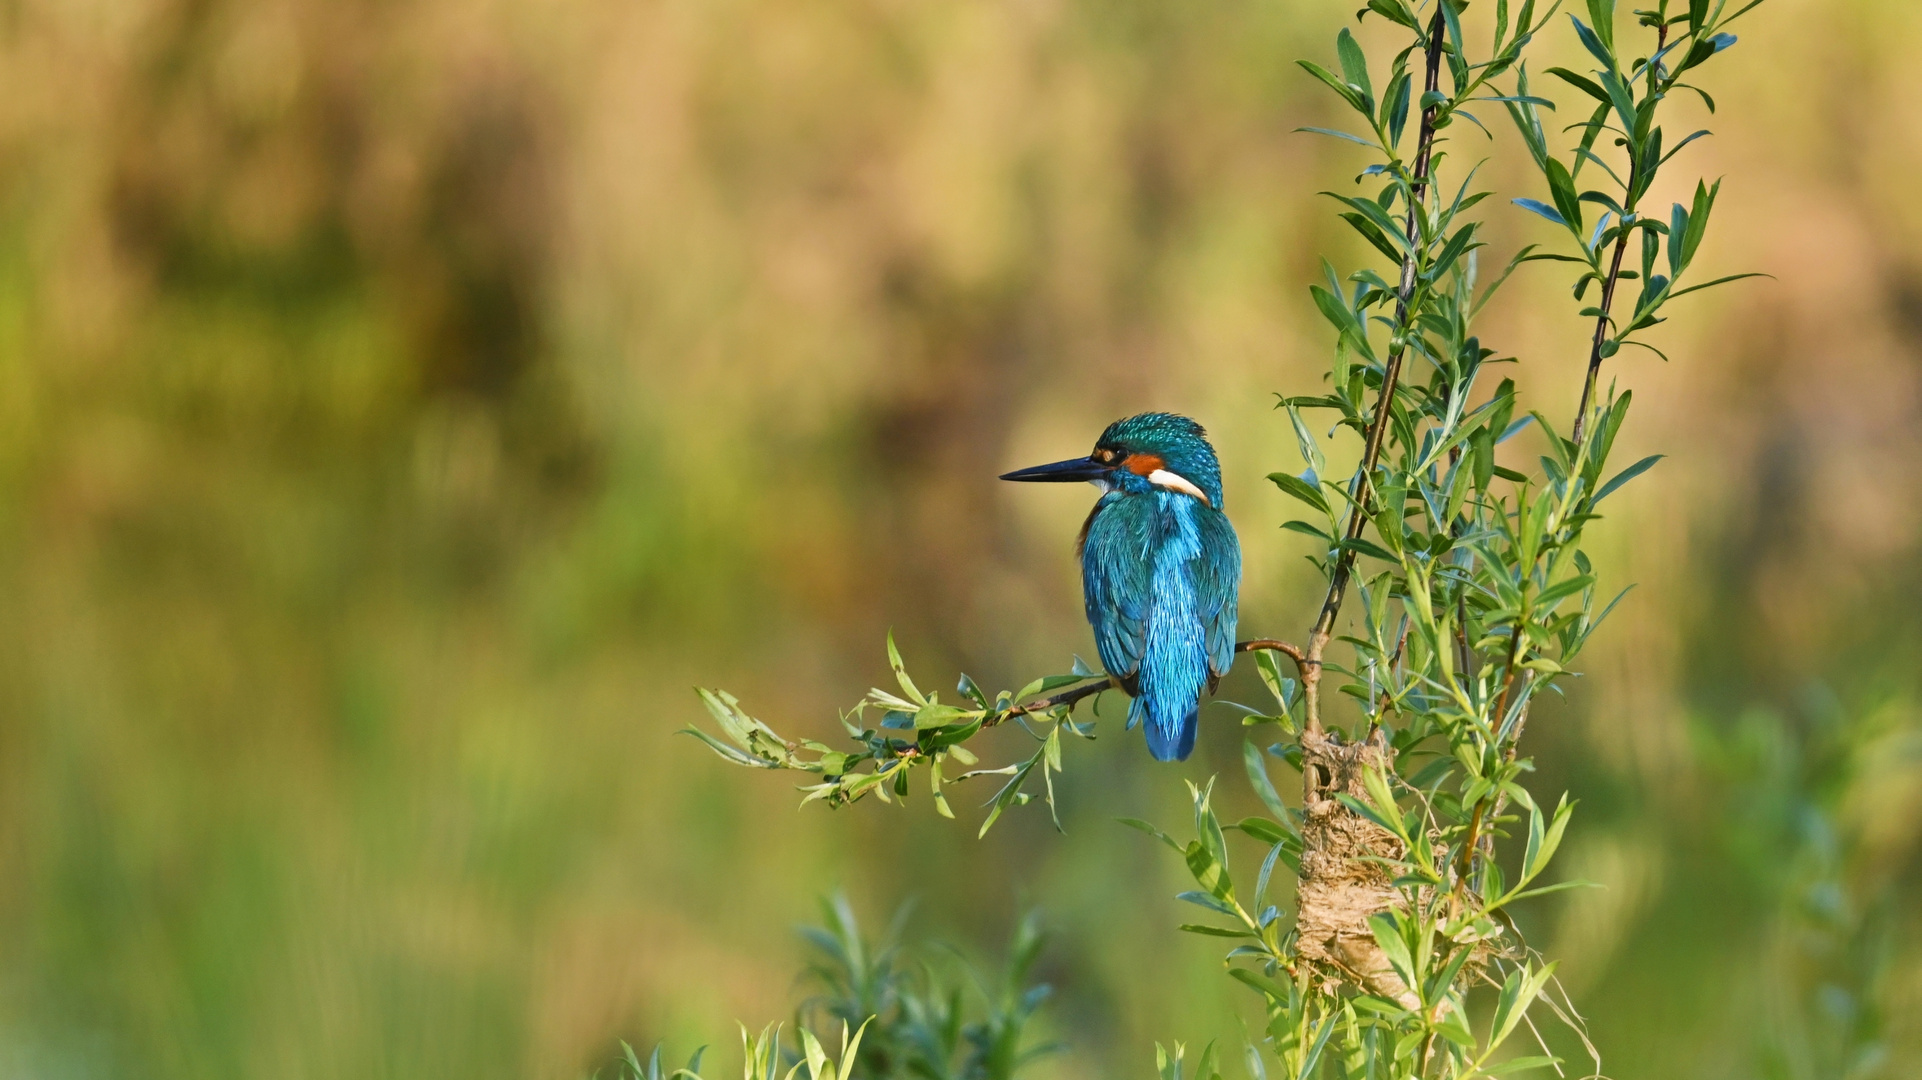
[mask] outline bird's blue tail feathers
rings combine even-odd
[[[1131,703],[1128,727],[1144,722],[1147,745],[1153,757],[1159,761],[1180,761],[1189,758],[1195,744],[1198,725],[1199,702],[1197,698],[1145,692]]]

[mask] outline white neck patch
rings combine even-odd
[[[1204,505],[1213,505],[1205,493],[1189,481],[1179,475],[1164,469],[1158,469],[1148,474],[1147,478],[1150,483],[1162,488],[1187,494],[1199,499]]]

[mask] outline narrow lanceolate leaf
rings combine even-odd
[[[1558,77],[1581,90],[1604,104],[1610,103],[1610,96],[1598,83],[1569,69],[1561,67],[1552,67],[1547,69],[1547,73]]]
[[[1293,130],[1300,132],[1321,134],[1345,140],[1373,149],[1380,149],[1374,141],[1340,130],[1314,126],[1302,126]]]
[[[1269,777],[1261,750],[1252,741],[1244,741],[1244,764],[1251,784],[1260,799],[1278,821],[1286,823],[1291,820],[1289,812]]]
[[[927,700],[918,690],[905,670],[905,666],[890,630],[887,636],[887,649],[890,665],[903,692],[909,700],[918,705],[927,705]]]
[[[1392,966],[1405,983],[1412,987],[1420,984],[1415,961],[1401,930],[1401,926],[1394,913],[1387,912],[1373,915],[1369,920],[1369,927],[1377,943]]]
[[[1617,65],[1611,49],[1606,46],[1595,32],[1571,14],[1570,18],[1584,47],[1609,70],[1614,70]]]
[[[1298,65],[1334,90],[1352,107],[1366,114],[1372,111],[1364,103],[1363,99],[1357,90],[1350,87],[1340,78],[1319,65],[1307,60],[1297,60]]]
[[[1614,0],[1587,0],[1587,6],[1596,35],[1610,52],[1614,51],[1614,31],[1615,5]]]
[[[1512,200],[1514,204],[1537,214],[1558,225],[1568,226],[1569,222],[1553,207],[1538,200],[1527,198],[1517,198]]]
[[[1269,474],[1268,478],[1283,491],[1325,514],[1331,513],[1330,507],[1325,496],[1317,486],[1300,477],[1281,472]]]
[[[1591,502],[1597,505],[1610,494],[1631,480],[1645,472],[1665,456],[1658,454],[1643,458],[1616,475],[1599,489]]]
[[[1518,968],[1509,975],[1499,996],[1487,1049],[1491,1051],[1503,1044],[1521,1022],[1526,1012],[1553,973],[1556,964],[1550,963],[1538,969]]]
[[[1309,470],[1318,477],[1326,468],[1326,461],[1303,417],[1297,404],[1291,401],[1287,406],[1287,411],[1300,453]]]
[[[1365,54],[1348,29],[1344,28],[1337,35],[1337,48],[1343,76],[1347,84],[1360,93],[1363,103],[1360,107],[1366,112],[1372,107],[1373,95]]]
[[[1367,8],[1399,24],[1411,29],[1420,29],[1419,24],[1403,0],[1368,0]]]
[[[1580,201],[1575,189],[1571,175],[1559,159],[1550,158],[1546,172],[1555,206],[1563,220],[1570,228],[1579,231],[1582,224]]]
[[[1363,774],[1364,786],[1371,802],[1389,829],[1405,842],[1408,838],[1408,831],[1384,771],[1378,768],[1367,768]]]

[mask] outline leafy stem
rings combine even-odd
[[[1422,111],[1413,170],[1407,189],[1406,243],[1397,292],[1395,324],[1398,330],[1385,364],[1362,459],[1353,479],[1354,504],[1343,536],[1348,542],[1337,555],[1325,598],[1312,630],[1301,670],[1306,707],[1305,732],[1321,734],[1320,687],[1322,663],[1358,554],[1352,542],[1359,540],[1371,514],[1372,476],[1383,448],[1396,387],[1407,348],[1406,333],[1410,303],[1415,293],[1421,246],[1420,210],[1428,188],[1438,104],[1427,104]],[[1426,37],[1423,101],[1438,92],[1445,29],[1444,8],[1438,0]],[[1317,779],[1313,768],[1303,772],[1306,797],[1315,800]]]

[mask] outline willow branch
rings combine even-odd
[[[1631,231],[1624,224],[1616,241],[1608,274],[1604,280],[1583,389],[1573,429],[1573,440],[1579,449],[1583,441],[1587,419],[1598,380],[1599,370],[1603,360],[1602,348],[1607,339],[1611,308],[1626,248]]]
[[[1236,643],[1234,649],[1236,653],[1255,651],[1269,651],[1278,652],[1288,656],[1295,664],[1299,673],[1306,680],[1308,669],[1312,666],[1319,666],[1319,661],[1310,660],[1298,646],[1275,639],[1252,639]]]
[[[1633,188],[1623,193],[1629,199],[1616,241],[1608,274],[1604,280],[1580,402],[1573,426],[1573,440],[1579,451],[1583,441],[1589,413],[1597,385],[1600,367],[1604,359],[1602,349],[1607,340],[1611,306],[1621,272],[1621,267],[1631,231],[1628,227],[1629,217],[1636,211],[1632,200]],[[1657,45],[1654,55],[1659,55],[1666,46],[1668,27],[1665,22],[1657,29]],[[1649,69],[1649,94],[1657,93],[1658,72],[1652,60]],[[1631,151],[1628,175],[1633,179],[1637,172]]]
[[[1356,556],[1352,547],[1343,547],[1338,553],[1326,597],[1310,635],[1302,670],[1306,708],[1305,732],[1319,734],[1322,729],[1319,705],[1321,662],[1343,602]],[[1406,331],[1408,310],[1415,293],[1420,234],[1418,207],[1426,195],[1435,133],[1436,104],[1422,110],[1410,191],[1405,234],[1408,248],[1401,267],[1395,321],[1399,334]],[[1346,541],[1358,540],[1367,522],[1366,508],[1372,501],[1372,477],[1383,447],[1406,346],[1398,344],[1388,355],[1361,462],[1356,473],[1355,504],[1343,536]],[[1445,20],[1438,4],[1425,47],[1424,94],[1438,90]],[[1315,782],[1312,768],[1305,773],[1311,797]]]
[[[1018,716],[1042,713],[1063,705],[1071,706],[1088,697],[1119,686],[1112,676],[1106,676],[1098,681],[1084,684],[1045,698],[1035,700],[1000,713],[992,714],[982,721],[982,728],[992,727]]]
[[[1499,739],[1500,728],[1505,719],[1516,681],[1522,641],[1525,633],[1523,625],[1518,622],[1513,631],[1507,657],[1502,691],[1495,711],[1491,716],[1492,727]],[[1477,802],[1471,814],[1464,843],[1458,855],[1458,880],[1466,881],[1472,868],[1472,861],[1480,844],[1480,835],[1487,803],[1485,799]],[[1506,761],[1512,762],[1515,755],[1515,742],[1511,741],[1504,755]],[[1497,816],[1501,812],[1498,795]]]

